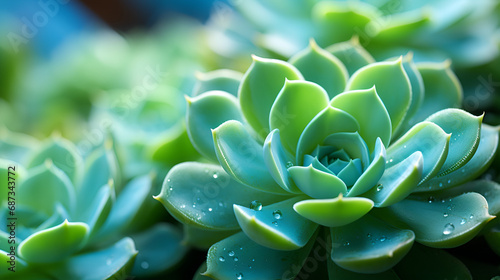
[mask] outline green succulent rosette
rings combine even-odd
[[[97,148],[84,159],[75,145],[59,136],[41,142],[29,136],[2,129],[0,133],[0,174],[3,190],[0,196],[0,215],[5,222],[0,227],[1,277],[12,279],[125,279],[128,275],[146,276],[165,271],[177,263],[184,255],[186,248],[180,244],[181,232],[171,225],[161,223],[146,229],[137,229],[130,223],[148,213],[141,213],[144,202],[149,199],[153,179],[151,175],[140,176],[123,183],[111,142]]]
[[[209,248],[205,276],[221,279],[293,279],[316,253],[319,245],[329,251],[323,259],[331,279],[367,279],[367,274],[384,279],[396,279],[397,275],[412,272],[422,275],[411,260],[437,262],[448,268],[460,262],[445,252],[434,249],[457,247],[471,240],[497,213],[498,197],[488,197],[472,186],[480,183],[471,180],[480,175],[492,162],[498,143],[499,129],[482,123],[482,116],[474,116],[458,108],[462,100],[462,89],[448,62],[440,63],[414,63],[410,55],[376,63],[366,50],[352,40],[321,49],[312,40],[309,47],[285,61],[253,56],[253,63],[244,75],[227,70],[208,73],[199,80],[193,98],[188,98],[187,127],[192,144],[209,162],[183,162],[169,171],[160,194],[156,197],[174,217],[185,225],[185,242],[201,248]],[[468,278],[468,270],[457,264],[449,273]]]

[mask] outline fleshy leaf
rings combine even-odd
[[[445,161],[448,154],[450,135],[445,133],[438,125],[428,122],[421,122],[413,127],[395,143],[391,145],[387,151],[387,168],[388,168],[402,161],[416,151],[420,151],[423,155],[424,165],[422,171],[422,178],[421,183],[426,181],[436,175]]]
[[[451,134],[449,145],[449,150],[447,158],[437,176],[445,175],[456,170],[466,164],[473,156],[479,144],[481,129],[481,124],[483,116],[476,117],[460,109],[446,109],[436,113],[429,117],[426,121],[432,122],[438,125],[447,133]]]
[[[37,139],[26,134],[10,132],[4,125],[0,125],[0,153],[3,159],[5,159],[19,163],[23,163],[26,162],[28,156],[30,155],[31,151],[37,150],[40,144]]]
[[[188,100],[188,105],[186,121],[187,131],[192,144],[202,155],[216,162],[217,158],[214,149],[213,137],[210,130],[214,129],[223,123],[228,120],[235,120],[242,121],[242,116],[239,107],[237,98],[223,91],[210,91]]]
[[[237,96],[238,92],[238,88],[241,80],[243,76],[243,74],[239,72],[227,69],[221,69],[213,71],[206,73],[197,73],[196,77],[197,81],[194,87],[193,92],[193,96],[197,96],[205,92],[216,90],[224,91],[233,95]]]
[[[334,262],[341,267],[348,270],[360,273],[380,273],[391,268],[399,262],[408,252],[412,246],[416,235],[410,230],[402,230],[389,225],[376,218],[367,215],[362,218],[345,226],[331,229],[332,239],[332,252],[331,257]]]
[[[185,256],[187,249],[185,246],[181,245],[182,235],[180,230],[169,224],[160,223],[132,237],[136,247],[139,252],[136,257],[132,271],[132,275],[142,277],[154,275],[171,268],[175,265]]]
[[[316,230],[318,225],[302,217],[293,210],[293,205],[305,197],[297,197],[263,207],[262,210],[252,209],[234,204],[234,211],[239,224],[245,234],[255,242],[261,245],[272,249],[289,251],[298,249],[306,245]]]
[[[253,63],[245,74],[240,85],[238,93],[241,109],[245,118],[254,130],[264,139],[270,131],[269,126],[269,114],[272,106],[278,94],[285,83],[285,79],[292,80],[303,80],[301,73],[295,67],[288,63],[280,60],[260,58],[253,55]]]
[[[187,162],[177,165],[169,171],[163,184],[161,192],[155,199],[159,200],[172,215],[178,220],[184,223],[196,225],[202,228],[209,229],[231,230],[239,228],[238,224],[234,215],[233,204],[244,205],[249,205],[253,202],[263,205],[271,204],[289,198],[286,196],[273,194],[260,191],[241,184],[233,179],[218,165],[208,164],[193,162]]]
[[[138,253],[131,238],[126,237],[109,247],[96,251],[87,252],[71,258],[65,262],[60,266],[55,267],[52,273],[61,279],[125,279],[130,275],[129,273],[134,263],[135,257]]]
[[[332,54],[340,60],[346,67],[349,75],[353,74],[359,69],[365,66],[375,62],[375,60],[361,45],[358,37],[354,36],[349,41],[333,44],[325,49]]]
[[[368,148],[365,142],[360,136],[358,132],[353,133],[339,133],[333,134],[325,138],[324,142],[321,144],[334,147],[337,149],[342,150],[351,158],[354,159],[358,158],[366,169],[370,163]]]
[[[267,168],[276,182],[285,190],[292,193],[300,193],[300,191],[292,180],[290,175],[287,169],[294,164],[295,160],[292,156],[285,151],[280,138],[280,134],[278,129],[275,129],[268,135],[264,143],[263,148],[263,152],[264,158]]]
[[[78,222],[70,222],[66,221],[58,226],[37,232],[26,239],[20,244],[18,249],[20,257],[28,262],[41,263],[48,263],[60,261],[75,253],[83,247],[87,239],[88,231],[88,227],[86,224]]]
[[[289,81],[287,80],[277,97],[271,109],[269,119],[270,130],[279,129],[283,146],[290,154],[294,155],[296,151],[298,141],[302,132],[309,122],[322,110],[329,104],[329,98],[327,92],[321,87],[313,83],[305,81]]]
[[[75,213],[76,217],[75,220],[81,221],[86,223],[89,227],[89,231],[91,235],[95,233],[103,224],[108,216],[113,204],[113,199],[114,191],[113,186],[106,184],[97,192],[94,199],[90,205],[84,211],[80,211]]]
[[[362,195],[374,201],[376,207],[385,207],[396,203],[404,199],[414,190],[421,179],[423,164],[423,157],[421,152],[417,151],[401,162],[395,165],[390,168],[386,169],[380,180],[378,185]]]
[[[345,195],[347,191],[347,188],[345,183],[335,175],[319,170],[310,165],[308,167],[298,166],[289,167],[288,171],[296,185],[303,193],[313,198],[325,199],[330,198],[334,198],[341,194]]]
[[[294,279],[303,263],[308,256],[314,242],[314,238],[305,246],[292,252],[288,251],[274,250],[260,245],[254,242],[241,232],[223,240],[213,245],[208,252],[207,261],[207,270],[204,275],[217,279],[235,279],[239,278],[249,280],[276,279],[285,279],[289,280]]]
[[[397,226],[410,229],[414,231],[418,242],[430,247],[441,248],[450,248],[462,245],[470,240],[482,229],[485,224],[493,218],[488,212],[488,205],[486,199],[478,193],[467,193],[456,197],[448,198],[442,198],[435,196],[429,196],[427,199],[409,198],[386,208],[380,208],[375,212],[379,218],[387,219]]]
[[[265,163],[261,145],[251,136],[240,122],[232,120],[224,123],[212,131],[216,154],[221,165],[228,174],[241,183],[253,188],[266,192],[277,193],[288,193],[277,184],[269,172]]]
[[[16,253],[15,250],[11,251],[9,247],[9,249],[5,251],[0,249],[0,276],[5,277],[7,276],[11,277],[15,274],[19,274],[23,276],[22,280],[26,279],[23,273],[27,267],[27,263],[23,260],[17,256],[15,259],[11,259],[11,256],[15,256]],[[46,280],[45,278],[41,279],[41,276],[36,278],[32,278],[28,279],[38,280]],[[6,239],[0,239],[1,242],[5,241],[5,244],[8,244]],[[14,266],[14,272],[8,269]],[[13,279],[18,279],[17,277]],[[13,278],[8,278],[11,279]]]
[[[312,16],[317,26],[316,29],[319,29],[318,33],[323,36],[317,36],[318,42],[322,45],[327,45],[348,40],[356,33],[362,31],[371,20],[376,18],[378,14],[377,8],[363,2],[352,3],[348,2],[320,2],[315,5],[312,12]]]
[[[32,156],[30,163],[26,166],[29,168],[43,164],[48,159],[50,159],[54,165],[68,175],[68,176],[74,184],[78,183],[81,178],[83,170],[83,161],[76,148],[72,143],[62,138],[57,137],[46,143],[44,145],[36,154]]]
[[[95,198],[95,196],[102,187],[112,181],[115,187],[120,185],[118,174],[118,165],[116,157],[109,142],[102,148],[98,149],[90,155],[86,161],[87,164],[83,181],[78,190],[78,203],[77,208],[79,212],[85,211]]]
[[[411,102],[411,86],[410,81],[403,67],[402,58],[395,61],[373,63],[360,69],[349,79],[346,90],[371,89],[374,85],[378,95],[382,101],[390,117],[390,122],[392,126],[392,131],[396,131],[404,118]],[[366,138],[365,140],[370,148],[370,144]],[[361,109],[359,112],[362,113]],[[383,139],[385,144],[385,139]]]
[[[300,201],[294,205],[294,210],[301,215],[306,218],[321,225],[329,227],[338,227],[346,225],[355,221],[362,217],[373,208],[373,201],[366,198],[356,197],[343,197],[341,193],[337,198],[327,199],[315,199]]]
[[[352,197],[359,195],[366,192],[370,189],[375,186],[382,176],[386,167],[386,150],[380,138],[377,138],[376,141],[374,151],[372,154],[372,159],[370,164],[358,179],[352,188],[348,192],[347,196]]]
[[[373,86],[369,89],[350,91],[341,94],[332,99],[331,106],[344,111],[348,113],[356,119],[359,124],[359,133],[367,145],[370,151],[373,151],[376,139],[380,137],[385,146],[389,146],[392,131],[390,115],[384,106],[384,104],[377,94],[378,91]]]
[[[66,174],[52,164],[50,160],[42,165],[32,169],[29,175],[17,191],[17,200],[19,204],[27,205],[50,216],[54,210],[55,203],[59,202],[73,214],[76,201],[74,188],[70,180]]]
[[[98,234],[98,239],[103,239],[111,237],[124,229],[138,213],[137,212],[147,197],[150,191],[152,183],[151,179],[149,175],[145,175],[134,179],[127,184],[117,198],[105,222],[102,226]]]
[[[458,79],[450,68],[450,61],[446,61],[442,63],[418,63],[417,67],[422,77],[425,90],[425,93],[423,102],[416,114],[411,120],[409,125],[411,126],[425,119],[431,115],[441,110],[448,108],[458,108],[461,106],[463,97],[463,91]]]
[[[299,70],[307,81],[313,82],[325,89],[331,99],[332,98],[344,90],[348,77],[347,70],[340,60],[327,51],[319,47],[312,38],[310,41],[309,47],[290,58],[289,62]]]
[[[472,280],[472,277],[467,267],[459,260],[446,251],[427,247],[416,243],[407,255],[394,268],[394,270],[401,279],[415,280],[428,279],[455,279]]]
[[[316,147],[329,135],[339,132],[354,132],[359,130],[359,125],[355,118],[349,114],[341,110],[329,105],[311,120],[302,133],[299,139],[296,154],[296,161],[298,165],[301,165],[305,154],[311,154]]]
[[[463,183],[475,178],[484,172],[491,164],[494,158],[499,142],[499,127],[493,127],[483,124],[481,130],[481,138],[477,149],[472,158],[463,166],[454,171],[442,176],[432,178],[428,181],[420,185],[416,191],[430,191],[440,189],[445,185],[448,187],[455,186]]]

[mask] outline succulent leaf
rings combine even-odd
[[[335,228],[331,228],[332,242],[332,248],[331,259],[339,266],[348,270],[360,273],[381,273],[391,268],[399,262],[408,252],[412,246],[416,235],[410,230],[402,230],[394,227],[376,218],[366,215],[360,219],[343,227]]]
[[[294,209],[297,213],[306,218],[321,225],[329,227],[340,227],[353,222],[359,219],[369,212],[373,208],[374,202],[366,198],[356,197],[343,197],[341,193],[338,197],[329,199],[315,199],[305,200],[295,203]]]
[[[375,60],[361,45],[358,37],[354,36],[348,41],[333,44],[325,49],[332,54],[340,60],[344,64],[347,69],[349,76],[351,76],[359,69],[370,64],[375,62]]]
[[[228,93],[221,91],[210,91],[188,100],[188,105],[186,121],[188,135],[193,145],[199,153],[212,160],[217,162],[217,158],[214,149],[213,137],[210,130],[214,129],[223,123],[228,120],[235,120],[242,121],[242,116],[239,107],[237,99]]]
[[[238,88],[241,80],[244,74],[228,69],[219,69],[221,70],[216,70],[206,73],[197,73],[196,77],[197,81],[194,87],[193,92],[193,96],[198,96],[205,92],[217,90],[223,91],[231,94],[234,96],[238,96]]]
[[[306,167],[302,166],[294,166],[289,168],[288,171],[294,182],[301,191],[312,198],[324,199],[337,197],[340,194],[345,195],[347,192],[346,184],[337,176],[317,169],[310,165]]]
[[[234,205],[234,211],[239,224],[244,233],[255,242],[261,245],[272,249],[289,251],[299,249],[306,245],[317,229],[318,224],[302,217],[293,210],[293,205],[297,202],[303,199],[303,197],[296,197],[284,201],[268,205],[259,210],[253,209],[238,205]]]
[[[286,194],[287,192],[277,184],[269,172],[266,166],[262,150],[262,145],[255,140],[241,123],[237,121],[231,120],[222,124],[213,131],[213,139],[215,146],[215,151],[220,164],[226,172],[239,182],[248,186],[265,192]]]
[[[327,92],[320,86],[314,83],[303,81],[289,81],[287,80],[277,97],[271,109],[269,119],[270,130],[279,129],[283,146],[290,154],[294,154],[297,148],[297,143],[302,132],[309,122],[322,110],[329,104],[329,98]]]
[[[156,197],[175,218],[184,223],[193,224],[206,229],[211,229],[232,230],[238,228],[238,224],[234,215],[233,204],[244,205],[250,205],[255,201],[262,205],[266,205],[286,199],[287,196],[268,193],[246,186],[232,179],[219,165],[207,164],[192,162],[188,162],[177,165],[169,171],[162,187],[161,193]]]
[[[246,120],[257,133],[264,139],[270,131],[269,124],[269,117],[270,111],[276,97],[285,83],[285,79],[292,80],[303,80],[303,76],[295,67],[290,64],[280,60],[260,58],[253,55],[253,63],[244,75],[240,85],[238,95],[242,112]]]
[[[325,89],[331,99],[332,98],[344,90],[348,77],[347,69],[340,60],[327,51],[319,47],[312,38],[310,41],[309,47],[290,58],[289,62],[299,70],[307,81],[313,82]]]

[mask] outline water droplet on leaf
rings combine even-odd
[[[219,259],[220,262],[225,262],[225,258],[222,256],[220,256]]]
[[[262,207],[262,203],[256,200],[255,200],[250,203],[250,209],[257,211],[261,211],[263,206]]]
[[[230,257],[231,255],[231,257],[235,255],[234,251],[230,251],[228,254]]]
[[[453,232],[455,228],[453,224],[451,223],[449,223],[445,225],[443,232],[444,235],[448,235],[452,233]]]
[[[237,273],[239,274],[236,274],[238,280],[244,279],[243,278],[243,274],[241,273]]]
[[[287,161],[286,166],[286,168],[289,168],[294,166],[294,165],[291,161]]]
[[[273,213],[274,218],[278,220],[282,218],[282,212],[279,210],[275,210]]]
[[[141,264],[141,268],[146,269],[150,268],[149,267],[149,263],[145,261],[144,260]]]

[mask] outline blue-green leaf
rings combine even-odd
[[[270,130],[279,129],[283,146],[290,154],[294,155],[296,151],[299,138],[302,132],[309,122],[322,110],[329,104],[329,98],[327,92],[321,87],[313,83],[305,81],[289,81],[287,80],[277,97],[271,109],[269,119]]]
[[[341,193],[338,197],[330,199],[317,199],[305,200],[298,202],[294,205],[294,210],[301,215],[306,218],[321,225],[329,227],[338,227],[346,225],[355,221],[367,214],[373,207],[373,201],[366,198],[356,197],[343,197]]]
[[[347,196],[352,197],[359,195],[367,191],[375,186],[382,176],[386,167],[386,150],[380,138],[377,137],[374,150],[371,157],[371,163],[364,171],[355,183],[353,187],[348,192]]]
[[[295,164],[295,158],[285,151],[280,138],[280,134],[278,129],[275,129],[269,134],[264,143],[263,148],[263,154],[264,158],[267,168],[276,182],[285,190],[292,193],[300,193],[300,191],[295,184],[292,179],[287,169]]]
[[[170,224],[160,223],[136,235],[132,236],[136,248],[139,252],[136,257],[132,271],[132,275],[140,277],[151,276],[171,268],[179,262],[185,255],[187,251],[187,248],[181,244],[182,234],[180,230]]]
[[[367,215],[362,218],[345,226],[336,228],[331,228],[332,242],[332,252],[331,257],[334,262],[341,267],[348,270],[361,273],[381,273],[391,268],[399,262],[408,252],[412,246],[416,235],[410,230],[402,230],[389,225],[378,219]]]
[[[471,159],[466,164],[454,171],[442,176],[432,178],[428,181],[420,185],[416,191],[428,191],[440,189],[444,186],[451,187],[461,184],[475,178],[484,172],[491,164],[494,158],[499,142],[499,127],[493,127],[483,124],[481,130],[481,138],[476,151]]]
[[[348,77],[347,70],[340,60],[327,51],[319,47],[312,38],[310,41],[309,47],[290,58],[289,62],[299,70],[307,81],[313,82],[325,89],[331,99],[332,98],[344,90]]]
[[[230,280],[239,278],[249,280],[276,279],[285,279],[289,280],[294,279],[303,263],[308,256],[314,243],[314,236],[306,246],[294,251],[284,251],[271,249],[260,245],[254,242],[241,232],[223,240],[213,245],[208,252],[207,261],[207,271],[203,274],[216,279],[225,280]]]
[[[133,240],[127,236],[109,247],[95,251],[87,252],[73,257],[66,261],[60,265],[50,269],[54,277],[61,279],[124,279],[128,277],[136,256],[138,252],[135,248]]]
[[[334,133],[343,132],[354,132],[359,130],[359,125],[355,118],[346,112],[328,105],[328,106],[316,115],[306,127],[299,138],[296,155],[296,164],[301,165],[304,159],[304,155],[311,154],[318,145],[323,142],[326,137]]]
[[[441,127],[446,133],[451,134],[449,145],[449,151],[446,159],[437,176],[442,176],[454,171],[466,164],[473,156],[480,142],[481,126],[483,116],[476,117],[460,109],[445,109],[434,114],[425,120],[434,123]]]
[[[372,88],[361,90],[349,91],[341,94],[332,99],[331,106],[344,111],[348,113],[356,119],[359,125],[359,133],[367,145],[370,151],[374,150],[376,138],[380,138],[385,146],[389,146],[392,133],[391,122],[390,116],[378,94],[374,86],[370,87]]]
[[[117,198],[106,220],[100,229],[96,238],[103,239],[114,237],[117,232],[121,232],[132,220],[138,213],[137,212],[147,197],[151,189],[152,183],[151,179],[149,175],[145,175],[134,179],[127,184]]]
[[[372,63],[375,63],[375,59],[362,47],[359,41],[359,37],[353,36],[349,41],[337,43],[330,46],[325,49],[332,54],[340,60],[346,67],[349,75],[353,74],[359,69],[363,67]]]
[[[80,182],[83,170],[83,161],[76,148],[71,142],[59,137],[55,137],[45,143],[31,158],[27,167],[30,168],[43,164],[48,159],[50,159],[54,165],[65,173],[75,185]]]
[[[198,249],[205,250],[209,248],[212,245],[228,237],[241,231],[239,228],[234,230],[211,230],[204,228],[202,228],[192,224],[183,224],[183,237],[182,244],[186,245],[191,246]]]
[[[265,163],[261,145],[251,136],[240,122],[234,120],[225,122],[213,130],[213,139],[215,146],[215,151],[218,158],[219,162],[226,172],[239,182],[248,186],[262,191],[274,193],[288,193],[277,184],[269,172]]]
[[[349,79],[346,90],[350,90],[369,89],[375,86],[378,95],[382,101],[390,117],[390,122],[392,126],[391,132],[397,130],[405,116],[411,103],[411,86],[410,81],[403,67],[402,58],[395,61],[381,62],[373,63],[360,69]],[[371,143],[367,143],[370,147]],[[368,142],[369,139],[364,140]],[[383,139],[385,144],[385,139]]]
[[[420,151],[423,156],[424,166],[423,166],[421,183],[426,181],[436,175],[445,161],[448,154],[449,143],[450,135],[445,133],[438,125],[428,122],[421,122],[415,126],[387,149],[387,168],[393,166],[407,158],[416,151]]]
[[[329,279],[332,280],[340,279],[359,280],[401,280],[393,270],[388,270],[382,273],[370,274],[352,272],[352,271],[344,269],[339,266],[332,261],[329,257],[327,261]]]
[[[241,80],[243,76],[243,74],[239,72],[227,69],[221,69],[205,73],[198,72],[196,75],[197,81],[194,87],[193,92],[193,96],[197,96],[205,92],[216,90],[224,91],[233,95],[236,96],[238,95],[238,88]]]
[[[88,233],[88,227],[86,224],[78,222],[70,222],[66,221],[55,227],[40,231],[32,235],[21,243],[18,249],[20,257],[29,262],[40,263],[48,263],[60,261],[75,253],[83,247],[87,239]]]
[[[285,83],[285,79],[292,80],[303,80],[301,73],[293,66],[286,62],[278,60],[261,58],[253,55],[253,63],[245,74],[240,85],[238,93],[241,109],[245,118],[254,130],[264,139],[270,131],[269,124],[269,114],[272,106],[278,94]]]
[[[423,157],[421,152],[417,151],[407,158],[399,163],[385,170],[377,186],[366,193],[362,195],[374,201],[376,207],[385,207],[398,202],[406,198],[417,186],[421,179],[423,164]]]
[[[231,230],[239,228],[238,224],[234,215],[233,204],[244,205],[250,206],[251,202],[266,205],[286,199],[288,196],[273,194],[260,191],[241,184],[233,179],[218,165],[208,164],[193,162],[187,162],[177,165],[171,169],[167,175],[160,194],[154,198],[159,200],[174,217],[183,223],[196,225],[202,228],[209,229]]]
[[[296,185],[303,193],[313,198],[325,199],[328,198],[334,198],[341,194],[345,195],[347,191],[347,188],[345,183],[335,175],[317,169],[310,165],[306,167],[302,166],[294,166],[289,168],[288,171]]]
[[[228,120],[235,120],[242,121],[242,116],[239,107],[237,98],[223,91],[210,91],[188,100],[188,105],[186,121],[187,123],[187,131],[192,144],[202,155],[216,162],[217,158],[214,149],[213,137],[210,131]]]
[[[409,198],[386,208],[380,208],[375,212],[379,218],[386,219],[390,221],[397,226],[410,229],[414,231],[418,242],[427,246],[438,248],[450,248],[462,245],[470,240],[482,229],[485,224],[493,218],[488,212],[488,204],[485,198],[479,194],[475,193],[467,193],[455,197],[447,198],[435,196],[431,196],[423,199],[415,197],[414,199]]]
[[[30,206],[30,207],[46,214],[47,215],[51,215],[57,202],[60,203],[73,214],[76,201],[74,187],[66,174],[52,164],[50,160],[44,164],[34,168],[30,172],[29,176],[17,190],[17,200],[19,204]]]
[[[244,206],[234,205],[234,211],[239,224],[246,235],[255,242],[261,245],[272,249],[289,251],[290,250],[296,250],[306,245],[316,230],[318,225],[302,217],[293,210],[293,205],[305,197],[296,197],[287,200],[266,206],[261,209],[250,209]]]

